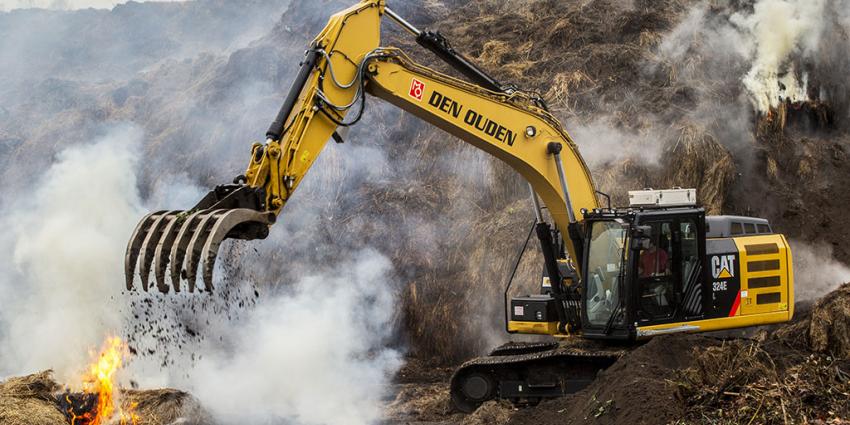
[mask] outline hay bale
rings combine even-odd
[[[809,327],[809,343],[812,350],[824,353],[829,353],[839,358],[850,359],[850,283],[847,283],[818,301],[813,310]]]
[[[195,425],[202,425],[214,423],[208,413],[201,407],[199,402],[188,393],[173,389],[158,389],[154,390],[122,390],[121,395],[121,405],[127,411],[132,410],[139,418],[137,425],[167,425],[172,424]]]
[[[465,417],[460,425],[504,425],[510,420],[512,412],[516,410],[509,402],[503,401],[488,401],[483,404],[472,414]]]
[[[10,378],[0,384],[0,423],[7,425],[68,425],[64,414],[58,410],[53,394],[61,387],[53,380],[52,373],[50,370],[22,377]]]

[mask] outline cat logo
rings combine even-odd
[[[716,279],[734,278],[734,273],[736,257],[733,253],[729,255],[725,255],[713,256],[711,259],[711,265],[713,277]]]

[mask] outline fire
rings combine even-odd
[[[93,399],[94,405],[92,409],[83,413],[70,411],[71,425],[103,425],[116,423],[122,425],[137,425],[139,418],[135,411],[135,403],[125,411],[117,401],[117,395],[118,389],[114,381],[116,372],[122,367],[124,358],[128,353],[127,345],[118,337],[110,337],[104,344],[98,356],[88,368],[83,378],[83,395]],[[66,400],[71,404],[71,400]]]

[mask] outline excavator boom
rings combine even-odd
[[[199,267],[206,291],[212,291],[214,264],[222,240],[233,238],[250,240],[264,238],[330,138],[341,139],[336,132],[338,127],[353,125],[361,116],[367,93],[387,101],[458,137],[507,163],[528,181],[534,192],[542,198],[558,230],[566,235],[582,209],[596,208],[597,202],[590,174],[570,137],[538,97],[511,87],[504,87],[453,49],[441,34],[417,29],[386,7],[383,0],[365,0],[335,15],[311,44],[282,107],[266,133],[265,144],[253,144],[247,170],[231,184],[218,186],[193,208],[183,211],[157,211],[143,218],[130,239],[125,258],[126,287],[132,291],[137,275],[144,291],[154,288],[149,279],[153,268],[157,289],[163,292],[180,291],[185,280],[189,291],[195,291]],[[432,51],[473,82],[466,82],[415,63],[399,49],[380,46],[380,23],[385,15],[416,36],[418,43]],[[566,251],[576,259],[578,246],[565,238]],[[355,118],[346,119],[353,109]]]

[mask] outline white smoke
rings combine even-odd
[[[162,370],[160,358],[135,360],[121,376],[149,386],[172,386],[190,391],[223,423],[296,423],[302,425],[347,423],[368,425],[381,419],[381,399],[393,374],[401,364],[400,352],[385,347],[395,331],[396,287],[391,284],[392,267],[388,259],[372,249],[363,249],[298,280],[281,296],[266,285],[256,308],[215,310],[199,306],[228,307],[216,300],[198,299],[209,295],[187,294],[155,295],[156,308],[168,316],[156,326],[180,325],[185,320],[209,324],[196,329],[207,336],[201,343],[178,346],[176,341],[157,340],[155,334],[139,347],[181,353],[175,361]],[[0,237],[0,249],[7,253],[0,261],[0,376],[20,375],[53,367],[61,381],[74,385],[90,358],[90,350],[98,348],[106,337],[138,325],[147,326],[151,317],[137,317],[127,304],[142,299],[139,294],[123,294],[123,253],[130,234],[145,210],[138,194],[135,172],[141,131],[131,126],[117,126],[96,142],[66,149],[58,155],[54,164],[32,185],[33,190],[6,204],[1,225],[10,231]],[[161,176],[175,186],[157,186],[151,197],[156,203],[196,200],[199,192],[183,177]]]
[[[120,4],[126,3],[129,0],[0,0],[0,12],[18,9],[28,9],[33,8],[57,10],[74,10],[91,8],[98,9],[110,9]],[[184,0],[133,0],[138,2],[151,1],[163,2],[164,1],[186,1]]]
[[[760,0],[755,5],[752,15],[736,14],[731,17],[731,22],[750,38],[752,65],[749,71],[743,78],[743,82],[750,94],[754,107],[762,113],[778,105],[781,100],[802,101],[808,99],[807,90],[807,77],[798,78],[797,72],[788,62],[791,55],[795,53],[810,54],[818,49],[823,31],[826,0]]]
[[[366,249],[328,272],[305,277],[296,284],[291,294],[263,301],[246,322],[231,327],[232,351],[208,354],[193,373],[193,393],[224,423],[237,423],[367,424],[379,421],[381,413],[380,401],[388,387],[389,379],[401,364],[400,355],[396,350],[382,348],[393,332],[396,300],[389,282],[391,267],[389,260],[375,251]]]
[[[834,259],[831,246],[824,243],[812,245],[797,241],[791,241],[794,272],[794,286],[795,298],[799,301],[816,300],[835,289],[842,284],[850,281],[850,267]]]
[[[33,190],[8,203],[2,214],[2,227],[7,231],[0,240],[0,248],[5,254],[0,261],[0,363],[0,375],[26,373],[52,367],[60,378],[72,379],[88,361],[87,350],[100,346],[106,335],[120,329],[122,318],[115,305],[120,301],[122,266],[121,257],[128,237],[142,211],[136,188],[135,167],[135,151],[141,132],[132,127],[120,125],[93,143],[70,148],[59,154],[54,165],[33,183]]]
[[[571,135],[576,142],[584,159],[590,167],[597,167],[627,159],[635,159],[646,165],[655,165],[660,157],[663,144],[658,141],[662,139],[658,131],[648,131],[644,133],[633,132],[623,128],[619,128],[607,119],[599,119],[586,124],[577,123],[569,126]]]

